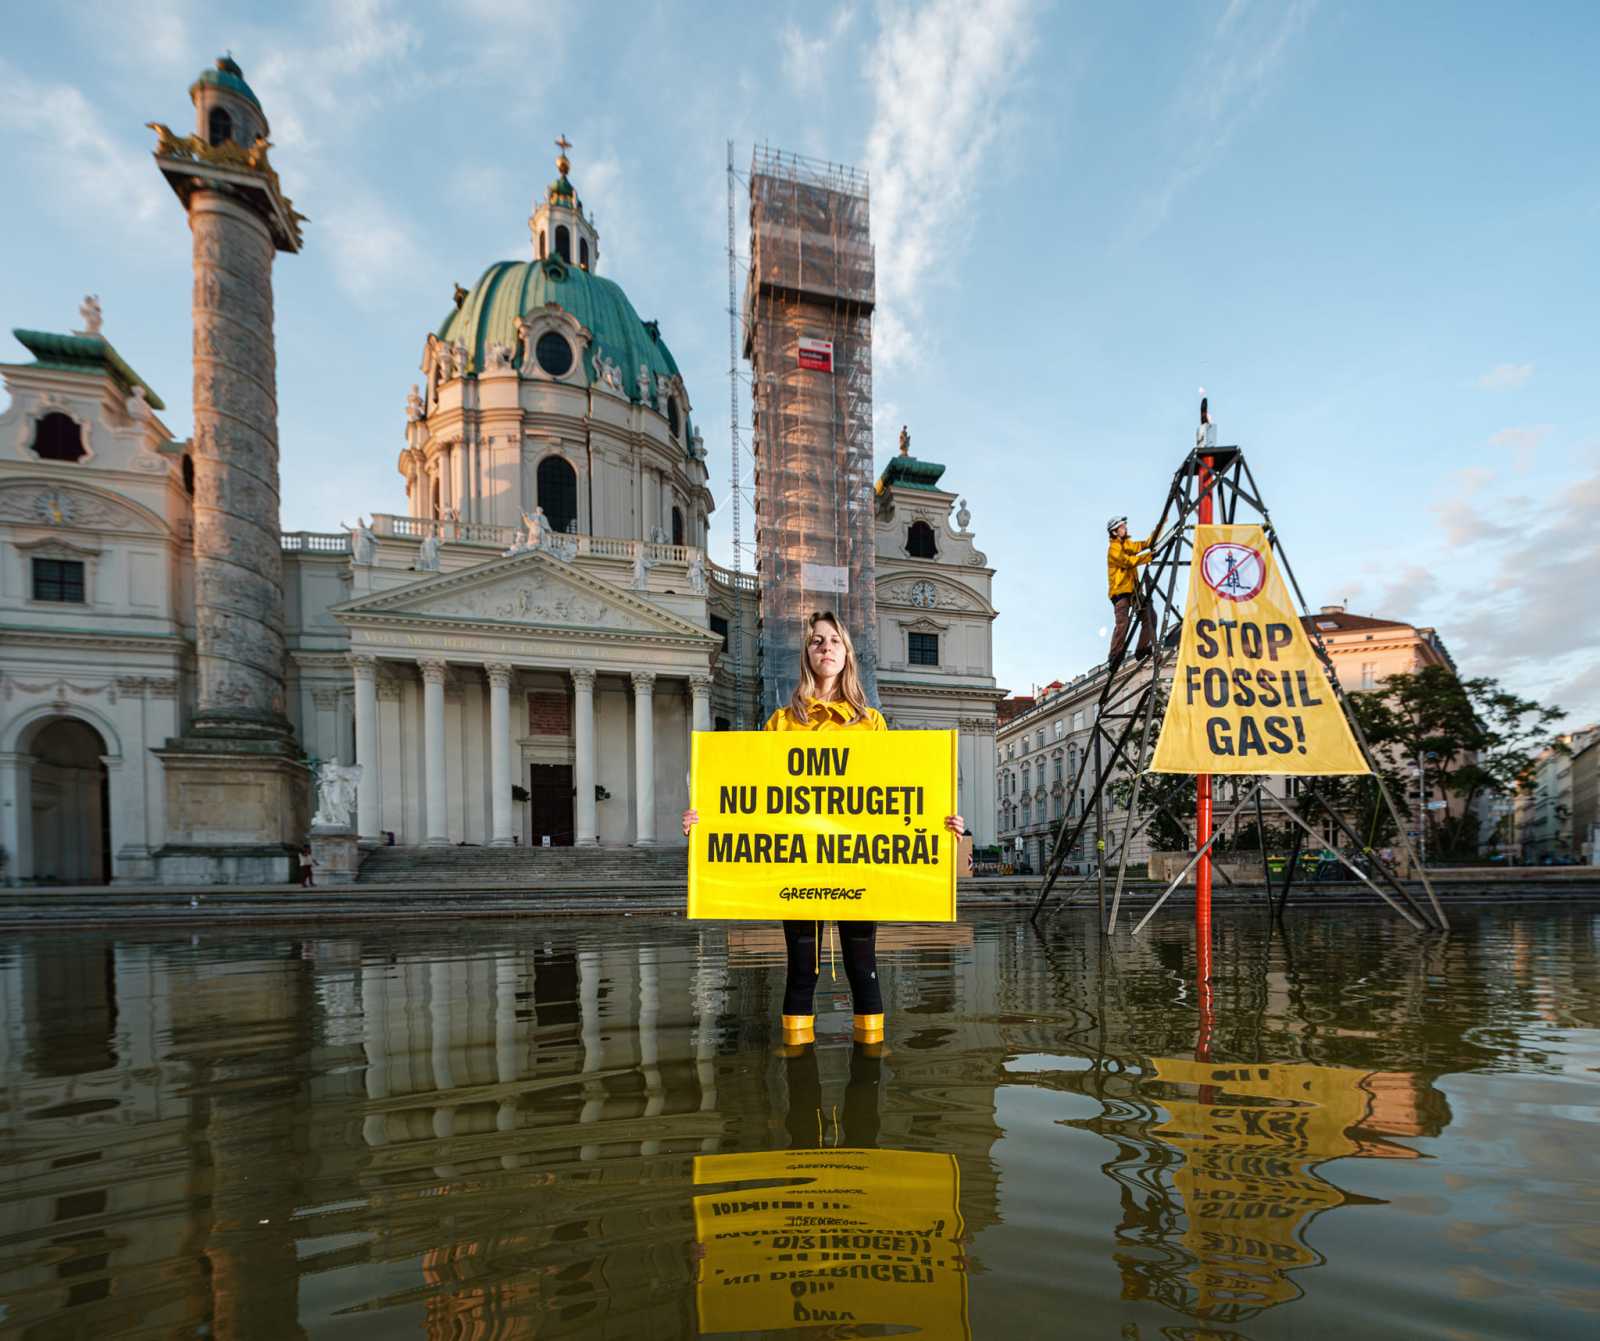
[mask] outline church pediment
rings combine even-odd
[[[346,623],[432,622],[509,625],[542,630],[583,631],[589,633],[717,640],[713,633],[656,607],[625,590],[539,551],[529,551],[447,574],[442,574],[332,607],[332,613]]]

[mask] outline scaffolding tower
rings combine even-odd
[[[750,262],[745,299],[745,353],[752,373],[755,541],[760,606],[759,657],[763,716],[785,702],[794,683],[808,613],[833,610],[851,633],[866,696],[877,703],[871,330],[876,285],[867,175],[855,169],[759,146],[753,152],[750,178]]]

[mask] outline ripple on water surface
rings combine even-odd
[[[1600,1005],[1593,910],[1462,911],[1449,937],[1421,937],[1379,914],[1291,915],[1285,928],[1237,915],[1219,922],[1214,1017],[1206,1030],[1196,1011],[1189,929],[1180,916],[1106,941],[1072,911],[1034,931],[1022,916],[881,929],[887,1046],[852,1046],[844,978],[821,977],[816,1047],[785,1052],[776,1036],[783,944],[776,927],[615,918],[276,935],[23,937],[1,952],[0,1336],[667,1337],[709,1334],[1189,1337],[1557,1337],[1600,1331]]]

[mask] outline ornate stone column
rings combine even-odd
[[[484,666],[490,689],[491,825],[491,846],[506,847],[513,846],[511,753],[509,699],[512,668],[509,664],[493,663]]]
[[[594,690],[596,673],[593,669],[577,667],[571,671],[574,686],[575,808],[575,846],[594,846],[598,844],[596,793],[597,778],[594,709]]]
[[[249,207],[218,191],[201,191],[189,198],[189,219],[193,237],[193,449],[194,465],[193,535],[198,701],[194,728],[236,736],[287,736],[291,731],[284,712],[284,637],[271,269],[275,244],[265,222]]]
[[[697,675],[689,677],[689,683],[692,699],[692,731],[697,732],[712,730],[711,711],[711,696],[713,681],[711,677]]]
[[[635,776],[636,846],[654,846],[654,824],[653,685],[656,677],[653,672],[634,672],[631,677],[634,690],[635,724]]]
[[[445,779],[444,680],[447,666],[441,660],[419,659],[418,664],[424,682],[424,765],[425,797],[424,846],[448,846]]]
[[[300,762],[285,708],[285,658],[272,271],[276,251],[298,252],[301,224],[267,158],[267,119],[236,66],[227,60],[224,81],[198,81],[191,89],[197,133],[181,137],[157,123],[156,164],[185,208],[193,240],[193,550],[197,708],[190,730],[160,751],[166,790],[167,848],[157,855],[159,880],[272,881],[288,877],[309,823],[309,776]]]
[[[349,659],[354,683],[355,711],[355,762],[361,769],[357,784],[357,834],[359,842],[376,843],[379,837],[378,795],[379,791],[378,735],[375,658],[353,654]]]

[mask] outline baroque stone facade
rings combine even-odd
[[[176,442],[158,416],[163,404],[101,335],[98,303],[85,302],[92,330],[69,336],[19,332],[36,361],[1,368],[13,402],[0,421],[0,837],[12,882],[287,880],[311,827],[309,775],[319,764],[355,785],[350,824],[363,846],[679,845],[692,732],[757,725],[756,578],[723,571],[705,551],[713,498],[688,390],[657,323],[640,319],[617,284],[596,274],[601,241],[570,180],[567,156],[530,220],[533,260],[493,264],[422,344],[422,379],[407,398],[398,461],[404,507],[364,515],[347,531],[280,534],[271,268],[276,252],[299,249],[299,222],[266,160],[266,120],[236,65],[225,59],[195,82],[196,135],[158,128],[157,164],[186,208],[194,240],[194,439]],[[880,493],[874,540],[880,572],[881,705],[893,727],[959,727],[962,810],[980,842],[993,840],[994,685],[989,649],[992,575],[953,496],[890,468]],[[488,300],[499,291],[524,295],[521,312]]]

